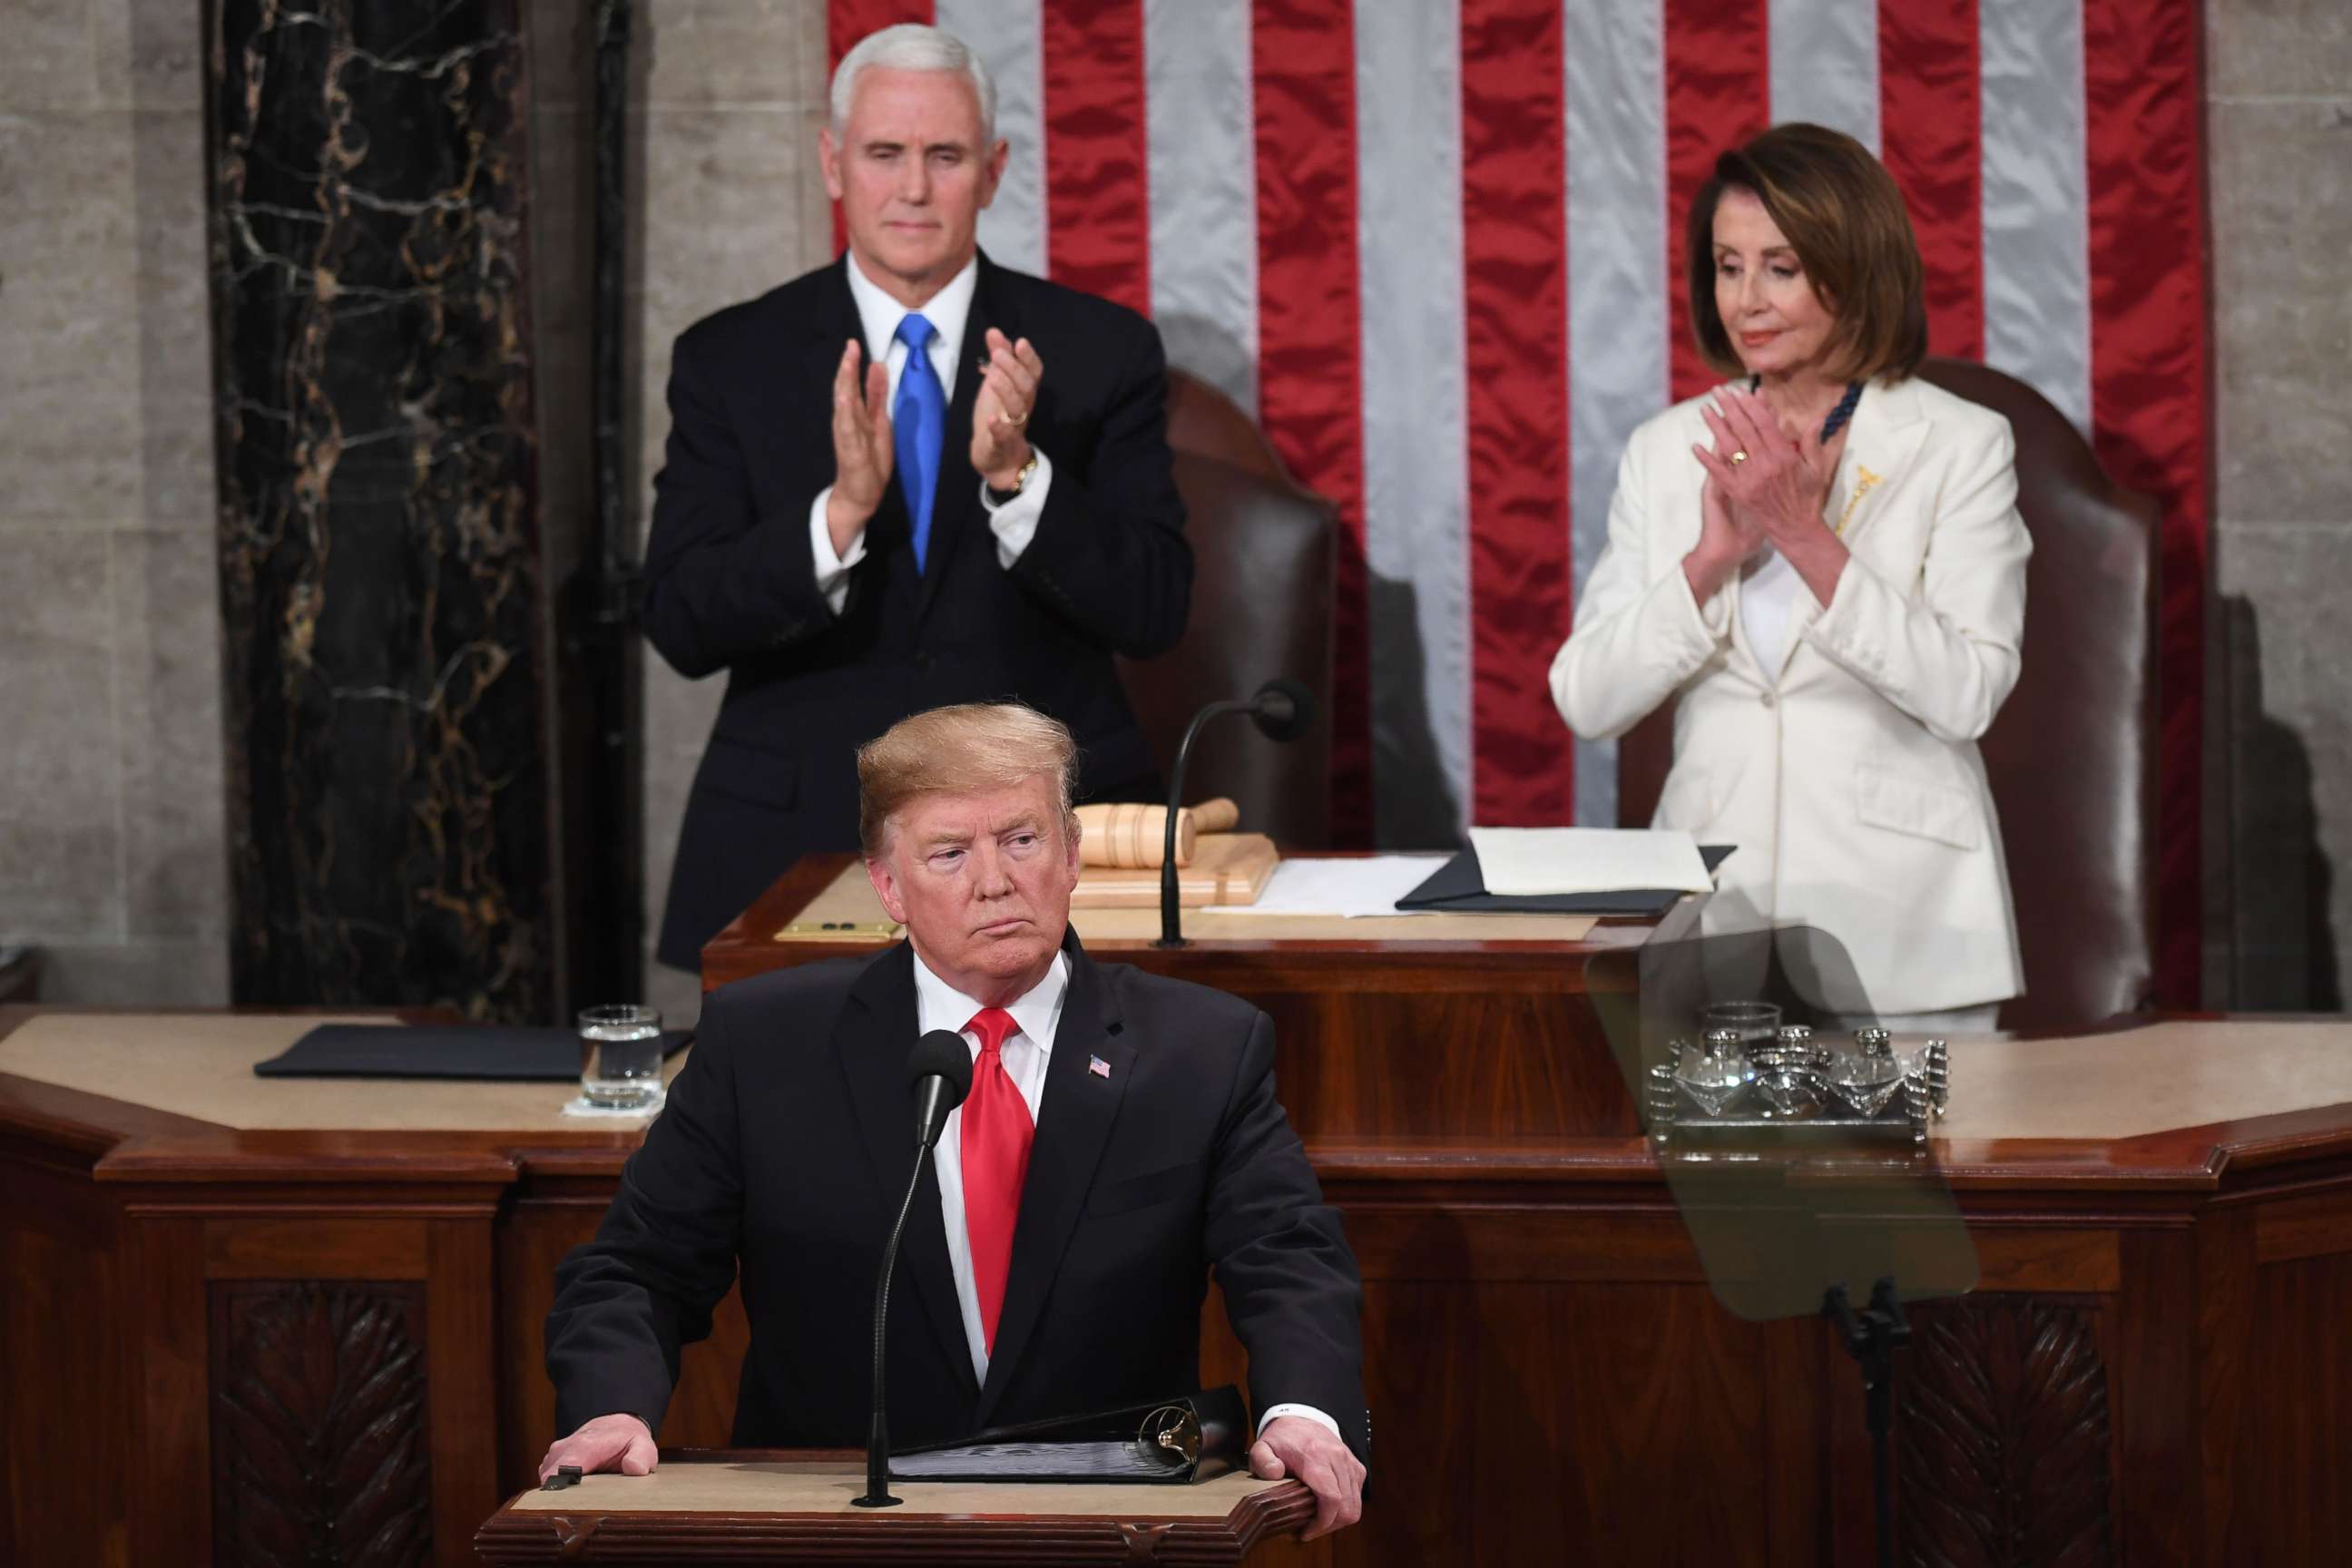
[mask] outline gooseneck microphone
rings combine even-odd
[[[919,1038],[909,1058],[909,1075],[916,1113],[917,1154],[909,1183],[886,1247],[876,1288],[872,1403],[867,1457],[867,1491],[853,1502],[863,1509],[896,1506],[901,1501],[888,1493],[885,1350],[889,1287],[901,1238],[926,1160],[934,1151],[949,1115],[968,1095],[974,1072],[971,1047],[959,1033],[944,1029],[930,1031]]]
[[[1265,682],[1251,699],[1214,701],[1201,709],[1187,726],[1171,767],[1161,870],[1162,935],[1154,945],[1167,949],[1187,945],[1181,930],[1176,840],[1186,763],[1196,738],[1208,721],[1224,713],[1247,712],[1265,738],[1279,742],[1294,742],[1307,732],[1317,717],[1317,702],[1310,689],[1291,678],[1278,678]]]

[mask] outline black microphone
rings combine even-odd
[[[1315,694],[1302,682],[1285,677],[1266,681],[1251,699],[1215,701],[1202,708],[1188,725],[1172,763],[1164,838],[1161,885],[1162,935],[1154,945],[1167,949],[1187,945],[1180,929],[1179,875],[1176,850],[1178,821],[1188,755],[1200,731],[1210,720],[1224,713],[1247,712],[1265,737],[1281,743],[1297,740],[1307,732],[1318,716]]]
[[[908,1186],[889,1237],[877,1279],[874,1317],[874,1363],[866,1495],[854,1499],[855,1507],[872,1508],[896,1506],[901,1501],[887,1491],[887,1447],[885,1353],[889,1287],[902,1234],[919,1181],[925,1159],[935,1148],[950,1112],[963,1101],[971,1085],[973,1068],[971,1048],[959,1033],[944,1029],[929,1031],[918,1040],[909,1058],[909,1074],[916,1110],[917,1154]]]

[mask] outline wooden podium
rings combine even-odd
[[[374,1561],[465,1568],[483,1521],[531,1480],[555,1430],[541,1343],[558,1259],[595,1228],[638,1131],[558,1116],[562,1084],[311,1082],[252,1077],[316,1017],[0,1011],[0,1563],[324,1562],[353,1529],[392,1531]],[[1589,1562],[1869,1563],[1869,1455],[1857,1374],[1817,1319],[1748,1324],[1717,1305],[1596,1023],[1587,959],[1656,940],[1656,927],[1606,924],[1577,942],[1388,935],[1361,922],[1330,937],[1219,937],[1174,953],[1088,934],[1089,950],[1240,992],[1277,1016],[1277,1087],[1362,1267],[1367,1384],[1376,1437],[1365,1521],[1325,1541],[1263,1540],[1255,1568]],[[1908,1560],[1994,1563],[2329,1563],[2352,1561],[2352,1021],[2169,1020],[2072,1040],[1954,1042],[1952,1110],[1931,1145],[1977,1248],[1978,1290],[1919,1307],[1896,1375],[1895,1467]],[[659,1441],[673,1450],[727,1443],[747,1334],[731,1299],[709,1341],[688,1348]],[[1245,1368],[1213,1300],[1204,1313],[1203,1384],[1240,1380]],[[736,957],[771,966],[857,946],[750,940]],[[1145,1514],[1124,1523],[1169,1523],[1159,1560],[1200,1562],[1184,1522]],[[579,1521],[601,1484],[520,1510]],[[709,1542],[637,1550],[638,1562],[712,1560]],[[508,1530],[561,1547],[558,1525],[506,1511]],[[709,1530],[782,1529],[757,1512],[708,1515]],[[593,1538],[616,1554],[648,1516]]]
[[[1159,1563],[1239,1564],[1262,1540],[1304,1528],[1314,1517],[1313,1497],[1301,1483],[1230,1475],[1198,1486],[892,1483],[898,1508],[866,1511],[850,1504],[865,1489],[863,1457],[764,1451],[668,1454],[647,1478],[589,1475],[574,1489],[520,1492],[484,1524],[473,1542],[480,1560],[498,1568],[549,1563],[652,1563],[888,1564],[1011,1563],[1053,1565]]]

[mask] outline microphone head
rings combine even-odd
[[[940,1114],[960,1105],[969,1093],[974,1074],[971,1047],[958,1033],[943,1029],[928,1032],[919,1038],[909,1057],[909,1081],[917,1084],[929,1076],[945,1079],[945,1089],[939,1106]]]
[[[1281,743],[1301,739],[1312,726],[1318,714],[1316,697],[1305,684],[1292,678],[1279,677],[1264,683],[1253,699],[1250,711],[1255,724],[1266,738]]]

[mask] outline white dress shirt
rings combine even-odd
[[[1028,1109],[1034,1125],[1040,1111],[1050,1057],[1070,982],[1066,955],[1056,953],[1044,977],[1029,991],[1005,1007],[1019,1028],[999,1047],[1003,1068]],[[964,1206],[961,1151],[961,1106],[950,1111],[934,1155],[950,1268],[961,1320],[977,1378],[984,1384],[991,1363],[976,1291]],[[942,1029],[961,1034],[977,1064],[981,1050],[979,1037],[965,1026],[984,1005],[940,979],[917,952],[913,957],[919,1034]],[[1301,1415],[1340,1436],[1337,1421],[1320,1410],[1305,1405],[1277,1404],[1262,1414],[1260,1427],[1283,1415]]]
[[[885,405],[895,411],[898,387],[908,350],[896,336],[900,322],[908,314],[921,313],[934,329],[925,349],[946,395],[952,400],[969,313],[977,283],[977,257],[917,310],[908,310],[865,276],[852,253],[845,258],[847,281],[858,312],[868,362],[884,363],[889,379]],[[996,539],[1000,565],[1009,570],[1026,548],[1038,525],[1052,477],[1050,461],[1033,447],[1038,465],[1014,498],[1000,505],[989,495],[985,479],[980,480],[982,500]],[[861,528],[845,553],[835,552],[825,514],[833,487],[827,486],[813,501],[810,521],[815,583],[836,616],[846,603],[849,571],[866,557],[866,531]],[[957,454],[941,452],[942,466],[951,463]]]

